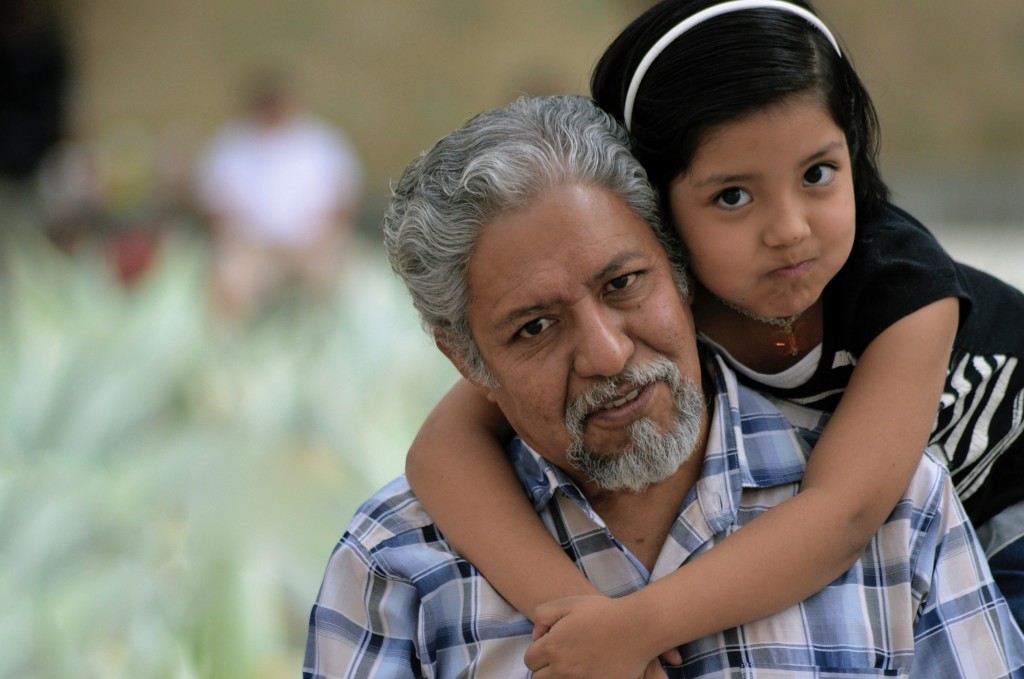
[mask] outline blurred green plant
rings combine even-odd
[[[206,309],[204,243],[178,233],[164,239],[156,266],[129,290],[116,283],[101,251],[84,249],[69,257],[40,243],[21,243],[4,261],[0,276],[0,651],[0,677],[274,678],[299,675],[309,611],[330,551],[355,508],[375,488],[401,471],[406,449],[424,415],[457,376],[421,330],[407,297],[377,250],[362,249],[349,258],[337,298],[313,302],[298,298],[282,301],[241,330],[223,327]]]

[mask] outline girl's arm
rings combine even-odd
[[[775,613],[793,605],[822,589],[852,565],[900,499],[919,463],[930,434],[947,371],[958,320],[959,304],[953,297],[929,305],[893,324],[871,343],[856,366],[847,389],[809,459],[801,490],[795,497],[770,510],[671,575],[621,600],[580,597],[544,605],[537,611],[540,630],[551,629],[532,646],[526,657],[530,667],[567,668],[544,676],[587,676],[588,669],[607,669],[608,661],[599,657],[603,649],[627,647],[636,658],[649,658],[679,644]]]
[[[407,458],[406,473],[412,489],[453,546],[479,569],[491,585],[515,607],[533,620],[538,604],[567,596],[599,592],[566,556],[539,519],[517,478],[502,446],[513,433],[500,411],[466,380],[460,380],[431,412],[413,443]]]

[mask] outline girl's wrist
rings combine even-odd
[[[625,629],[630,630],[630,634],[636,638],[644,651],[652,658],[680,645],[673,634],[674,622],[678,621],[679,612],[677,608],[667,606],[668,598],[658,595],[657,588],[645,587],[621,599],[622,605],[621,614]]]

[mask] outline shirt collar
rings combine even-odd
[[[743,488],[764,488],[800,482],[803,475],[810,446],[780,411],[780,404],[738,383],[735,375],[718,353],[705,345],[702,349],[706,378],[712,382],[710,393],[715,406],[710,426],[701,477],[683,505],[684,512],[696,500],[711,531],[717,532],[734,523]],[[580,490],[564,471],[542,457],[517,436],[509,445],[509,454],[518,475],[537,511],[543,511],[559,489],[602,525]]]

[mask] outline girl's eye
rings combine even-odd
[[[623,290],[631,286],[635,281],[637,277],[638,273],[630,273],[615,278],[608,282],[607,284],[609,291],[614,292]]]
[[[526,339],[538,336],[551,326],[553,319],[541,317],[533,320],[525,324],[517,333],[517,337]]]
[[[715,196],[714,201],[715,205],[728,210],[737,209],[746,205],[752,200],[750,194],[744,190],[739,188],[734,187],[723,190]]]
[[[824,164],[818,164],[809,169],[804,176],[804,184],[808,186],[824,186],[831,183],[836,173],[836,169],[830,165]]]

